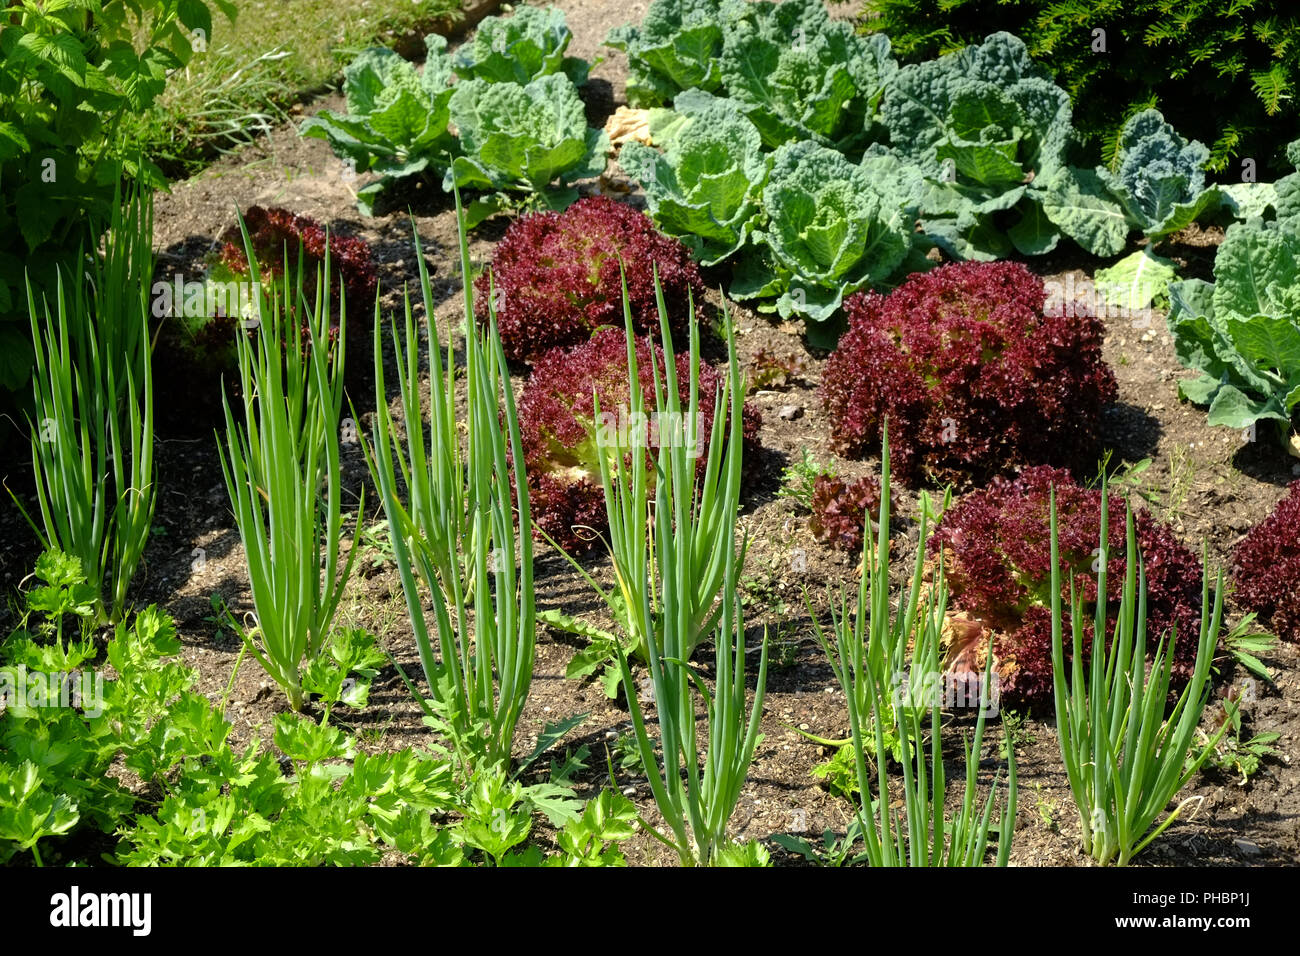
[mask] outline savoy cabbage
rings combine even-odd
[[[753,233],[756,248],[738,271],[729,293],[737,299],[775,298],[776,302],[759,308],[776,310],[784,319],[796,315],[814,322],[824,322],[837,312],[845,295],[886,281],[913,253],[914,215],[914,185],[894,156],[873,156],[866,165],[852,163],[841,153],[806,139],[777,148],[762,203],[768,217],[765,225]]]
[[[585,83],[590,67],[584,59],[564,56],[572,37],[564,12],[554,7],[543,8],[520,6],[512,16],[489,16],[479,24],[472,39],[460,47],[452,57],[453,68],[459,79],[482,79],[495,82],[512,82],[524,84],[543,75],[562,72],[578,85]]]
[[[1070,99],[1042,68],[1032,62],[1022,41],[1008,33],[995,33],[983,43],[899,70],[885,90],[880,112],[895,152],[921,169],[928,183],[922,208],[923,228],[935,243],[957,258],[996,259],[1014,252],[1034,256],[1053,250],[1063,232],[1093,254],[1110,255],[1122,250],[1129,230],[1125,213],[1096,172],[1067,166],[1066,158],[1072,135]]]
[[[721,82],[718,60],[722,48],[723,28],[723,8],[735,0],[654,0],[640,25],[624,25],[611,30],[605,44],[628,53],[629,69],[626,87],[628,103],[638,108],[667,104],[679,92],[686,89],[717,90]]]
[[[1119,200],[1133,225],[1151,239],[1158,239],[1178,231],[1220,203],[1222,194],[1216,187],[1205,188],[1205,166],[1210,157],[1210,150],[1198,141],[1189,142],[1168,124],[1158,110],[1149,109],[1132,116],[1121,130],[1118,146],[1118,169],[1113,173],[1101,167],[1096,172]]]
[[[300,135],[328,140],[336,155],[342,157],[355,172],[373,172],[381,177],[358,191],[358,203],[363,214],[370,215],[375,197],[396,179],[449,166],[456,151],[456,139],[449,130],[452,68],[444,37],[432,35],[426,38],[428,55],[422,71],[393,51],[383,48],[366,49],[344,70],[344,84],[347,112],[342,115],[326,109],[303,122]]]
[[[1291,430],[1300,409],[1300,233],[1295,222],[1282,218],[1269,223],[1257,218],[1230,226],[1215,257],[1213,284],[1194,278],[1171,284],[1168,323],[1179,362],[1201,374],[1179,382],[1179,396],[1196,404],[1208,406],[1208,424],[1247,429],[1269,422],[1280,440],[1300,454]]]
[[[738,21],[724,42],[720,63],[721,78],[729,96],[739,103],[762,134],[765,144],[772,148],[793,140],[808,139],[848,152],[861,149],[873,131],[876,111],[885,87],[897,69],[884,34],[860,37],[847,22],[826,20],[813,28],[796,24],[792,29],[780,28],[775,15]],[[779,7],[801,7],[788,1]],[[822,0],[810,0],[819,9]]]
[[[735,102],[700,91],[687,91],[676,98],[674,111],[652,110],[650,128],[654,142],[665,146],[664,153],[633,141],[623,146],[618,164],[644,187],[649,214],[660,229],[680,239],[703,265],[715,265],[742,249],[761,215],[762,192],[772,160],[764,151],[760,133]]]
[[[469,187],[498,192],[494,196],[478,200],[466,211],[471,225],[510,203],[503,193],[510,191],[524,192],[551,208],[562,209],[578,198],[572,182],[602,174],[610,144],[606,132],[587,127],[584,106],[571,80],[561,72],[540,77],[524,85],[511,82],[493,83],[476,78],[458,83],[450,101],[451,118],[458,130],[461,152],[446,173],[444,189]]]

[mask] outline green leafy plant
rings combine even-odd
[[[374,48],[364,51],[344,69],[345,114],[324,110],[302,122],[300,135],[328,140],[334,151],[357,173],[374,172],[379,178],[357,190],[358,205],[363,215],[372,215],[376,198],[396,180],[419,174],[431,175],[449,168],[458,145],[448,126],[451,121],[450,104],[453,95],[451,59],[446,52],[446,38],[435,34],[426,37],[427,57],[422,71],[390,49]]]
[[[165,88],[169,75],[188,64],[195,50],[191,35],[213,36],[212,8],[234,18],[235,4],[229,0],[87,0],[53,3],[42,0],[9,1],[0,17],[0,219],[0,388],[18,392],[33,371],[32,349],[23,315],[22,291],[29,280],[38,296],[54,295],[61,270],[72,268],[113,220],[117,186],[124,175],[138,179],[143,190],[164,184],[155,166],[139,158],[120,133],[127,118],[148,108]]]
[[[1139,556],[1132,508],[1128,507],[1126,522],[1127,562],[1121,598],[1105,654],[1098,647],[1085,670],[1083,648],[1086,613],[1072,577],[1070,583],[1071,668],[1066,673],[1056,503],[1053,491],[1050,507],[1052,646],[1055,710],[1061,752],[1081,825],[1084,852],[1100,864],[1126,865],[1199,798],[1185,799],[1157,825],[1157,818],[1211,755],[1227,728],[1226,724],[1198,750],[1195,736],[1208,695],[1208,677],[1222,619],[1223,581],[1220,572],[1211,604],[1208,568],[1203,575],[1202,610],[1198,651],[1193,675],[1167,717],[1174,632],[1161,636],[1147,668],[1146,572]],[[1098,601],[1092,633],[1103,639],[1107,632],[1107,610]],[[1103,484],[1100,540],[1104,548],[1108,540],[1107,487]],[[1097,593],[1106,593],[1106,561],[1097,572]]]
[[[977,803],[979,757],[984,739],[985,717],[991,708],[991,655],[979,684],[977,721],[973,741],[963,741],[966,772],[960,809],[951,820],[944,815],[947,790],[941,743],[939,698],[932,681],[942,675],[938,643],[947,601],[942,568],[923,599],[921,567],[932,507],[922,503],[918,557],[910,586],[900,599],[897,615],[891,611],[889,588],[889,454],[887,436],[882,451],[883,490],[879,528],[873,553],[869,533],[864,536],[862,581],[853,615],[844,599],[828,630],[813,616],[815,630],[848,702],[849,727],[856,772],[856,821],[867,862],[873,866],[982,866],[991,832],[998,832],[997,866],[1007,865],[1015,822],[1017,787],[1014,749],[1007,748],[1008,778],[1000,823],[993,816],[998,787],[995,779],[982,810]],[[904,772],[901,796],[890,784],[887,769],[892,756]],[[897,751],[886,743],[891,726],[897,729]],[[924,718],[929,722],[929,743],[925,741]],[[875,780],[868,770],[868,760],[874,762]]]
[[[376,307],[374,348],[376,403],[373,448],[366,451],[370,471],[381,493],[396,562],[430,698],[425,703],[427,716],[448,735],[465,769],[508,763],[515,729],[531,684],[536,628],[533,582],[532,524],[517,412],[491,304],[485,332],[474,318],[465,222],[457,193],[462,276],[465,281],[465,412],[458,415],[454,344],[449,334],[444,362],[433,323],[434,299],[417,236],[415,247],[424,299],[430,384],[428,445],[418,389],[419,339],[408,294],[405,303],[405,327],[390,330],[397,355],[404,438],[396,434],[386,395],[380,318]],[[432,600],[433,628],[424,608]],[[407,500],[399,499],[399,487],[406,488]]]
[[[847,742],[832,741],[829,743],[838,744],[828,760],[814,766],[810,772],[812,777],[821,781],[831,795],[853,800],[860,793],[856,769],[856,751],[851,740]],[[888,747],[896,746],[897,742],[896,738],[885,741]]]
[[[106,646],[106,657],[118,676],[109,681],[94,663],[100,651],[92,637],[95,595],[76,556],[48,550],[36,560],[35,575],[42,582],[25,593],[18,625],[0,644],[0,818],[0,862],[27,851],[38,866],[44,863],[43,845],[83,828],[112,833],[135,804],[135,797],[108,770],[121,758],[131,769],[144,768],[158,761],[142,759],[140,752],[174,747],[154,722],[187,691],[195,677],[169,658],[181,649],[171,620],[151,605],[129,622],[119,622]]]
[[[627,96],[633,106],[660,106],[675,100],[680,91],[723,91],[735,98],[763,129],[768,144],[775,146],[795,136],[806,135],[827,143],[842,140],[850,146],[869,129],[880,88],[894,68],[886,41],[856,37],[847,23],[832,21],[822,0],[786,0],[780,3],[739,0],[654,0],[640,25],[626,25],[610,31],[605,44],[628,53]]]
[[[124,830],[116,861],[126,865],[277,866],[374,865],[388,848],[397,849],[425,864],[458,865],[462,859],[444,832],[430,832],[430,815],[445,813],[457,804],[450,762],[411,749],[375,756],[357,752],[353,738],[335,728],[292,714],[279,714],[275,719],[272,750],[255,740],[239,753],[226,740],[231,725],[220,718],[213,723],[208,744],[192,736],[164,785],[164,797],[154,812],[141,814]],[[292,771],[284,774],[277,751],[285,757]]]
[[[555,839],[560,852],[546,853],[536,843],[526,844],[532,831],[533,813],[538,809],[528,789],[501,773],[490,773],[476,778],[470,787],[462,807],[463,819],[450,829],[451,839],[471,852],[476,852],[497,867],[568,867],[625,866],[627,862],[617,844],[634,835],[636,819],[635,807],[622,795],[606,790],[587,803],[584,808],[561,825]]]
[[[457,78],[524,84],[543,75],[563,73],[577,85],[585,83],[591,65],[581,58],[564,56],[572,37],[563,11],[555,7],[520,6],[509,16],[490,16],[480,22],[471,40],[462,45],[451,58]]]
[[[393,563],[393,547],[386,519],[382,519],[361,529],[362,552],[361,557],[363,568],[371,572],[376,572]]]
[[[1256,219],[1230,226],[1214,260],[1214,283],[1194,278],[1170,284],[1171,308],[1167,319],[1179,362],[1201,374],[1179,382],[1179,397],[1208,407],[1208,423],[1238,429],[1265,430],[1295,454],[1300,454],[1296,431],[1300,401],[1300,296],[1297,292],[1300,269],[1300,233],[1282,220],[1268,222]]]
[[[457,127],[461,154],[455,158],[444,180],[444,189],[470,187],[490,191],[467,208],[469,226],[473,226],[490,214],[517,204],[510,194],[523,192],[525,199],[554,210],[563,209],[579,197],[571,183],[600,175],[604,170],[610,145],[606,132],[587,127],[584,106],[571,79],[562,74],[548,74],[522,84],[474,79],[458,82],[450,101],[451,120]]]
[[[899,55],[911,59],[929,57],[979,43],[992,31],[1007,31],[1025,39],[1031,56],[1068,92],[1073,101],[1077,133],[1089,150],[1112,167],[1125,120],[1144,109],[1159,108],[1179,129],[1212,145],[1209,168],[1222,172],[1250,157],[1258,163],[1261,178],[1300,128],[1289,102],[1295,97],[1300,51],[1295,39],[1300,20],[1287,0],[1253,0],[1225,5],[1214,0],[976,0],[878,0],[869,6],[862,26],[888,33]]]
[[[660,229],[680,239],[703,265],[717,265],[743,248],[761,217],[761,199],[771,162],[764,152],[760,132],[734,102],[692,89],[675,98],[673,111],[653,110],[649,123],[652,140],[665,148],[663,153],[635,141],[627,142],[619,152],[618,164],[643,186],[650,215]]]
[[[1122,250],[1129,228],[1124,212],[1095,172],[1065,165],[1072,127],[1070,97],[1030,58],[1022,40],[1004,32],[991,34],[984,42],[932,60],[903,67],[886,90],[880,110],[894,150],[907,161],[918,165],[926,180],[918,198],[925,233],[949,254],[959,258],[998,259],[1012,254],[1039,255],[1054,249],[1062,232],[1096,255],[1110,255]]]
[[[629,64],[627,95],[629,103],[638,107],[662,105],[672,100],[678,91],[696,89],[708,92],[717,89],[721,82],[719,56],[721,51],[724,25],[719,0],[653,0],[640,25],[624,25],[611,30],[605,42],[609,46],[627,53]]]
[[[1110,309],[1133,318],[1135,322],[1149,321],[1152,307],[1167,310],[1169,305],[1168,287],[1177,277],[1177,266],[1173,261],[1153,254],[1149,245],[1121,259],[1112,266],[1095,271],[1093,279],[1099,298]]]
[[[821,0],[795,1],[802,21],[791,33],[780,5],[765,8],[772,12],[764,17],[762,7],[746,10],[754,25],[741,24],[725,35],[718,70],[727,94],[757,126],[766,145],[774,148],[791,141],[811,140],[847,153],[859,153],[874,131],[876,112],[883,92],[899,68],[891,55],[888,38],[880,34],[867,37],[856,34],[849,22],[829,20]]]
[[[25,592],[20,623],[0,646],[0,862],[30,852],[32,861],[83,864],[86,846],[59,839],[94,830],[119,838],[115,851],[94,861],[133,865],[372,865],[393,850],[422,865],[463,865],[466,856],[436,820],[463,806],[451,763],[445,757],[409,749],[375,756],[358,753],[353,737],[328,723],[331,705],[364,706],[364,689],[379,661],[370,636],[357,630],[336,633],[327,654],[309,666],[303,685],[321,693],[326,712],[318,722],[293,714],[276,715],[270,747],[255,739],[238,751],[230,741],[232,725],[208,698],[192,690],[199,674],[178,661],[181,644],[172,618],[152,606],[117,624],[103,654],[116,676],[106,680],[92,633],[91,592],[75,556],[45,551],[35,565],[40,584]],[[608,806],[603,818],[594,810],[585,833],[608,838],[624,808]],[[117,766],[141,778],[148,786],[130,791],[118,778]],[[609,853],[592,839],[574,849],[592,859]]]
[[[787,466],[782,473],[781,488],[777,491],[778,496],[792,499],[803,508],[811,510],[816,480],[822,477],[834,478],[836,473],[831,466],[819,463],[813,459],[808,449],[804,448],[801,453],[801,459]]]
[[[319,699],[323,710],[322,723],[328,722],[331,711],[340,703],[355,709],[364,708],[368,703],[371,684],[382,666],[389,662],[386,654],[376,646],[373,635],[359,628],[335,629],[326,645],[324,652],[309,662],[303,672],[302,681],[304,692]]]
[[[1150,239],[1161,239],[1185,227],[1221,202],[1223,195],[1216,187],[1205,188],[1205,167],[1211,151],[1198,141],[1189,142],[1168,124],[1158,110],[1143,110],[1129,118],[1120,132],[1115,173],[1099,166],[1097,174],[1119,200],[1133,225]]]
[[[1268,731],[1255,734],[1248,739],[1243,739],[1242,716],[1242,689],[1233,686],[1212,712],[1212,722],[1217,722],[1220,727],[1226,726],[1227,730],[1218,740],[1205,766],[1240,778],[1238,784],[1244,787],[1267,759],[1284,757],[1283,752],[1274,746],[1281,737],[1280,732]],[[1197,744],[1203,746],[1211,743],[1212,736],[1203,729],[1197,728]],[[1194,756],[1189,754],[1189,762]]]
[[[766,225],[753,231],[754,250],[740,265],[729,292],[736,299],[777,299],[759,306],[761,311],[776,311],[784,318],[799,316],[813,323],[824,323],[838,310],[845,296],[869,286],[882,283],[904,264],[913,248],[915,211],[912,193],[920,177],[892,156],[871,156],[863,165],[855,165],[838,152],[807,139],[782,145],[773,156],[771,173],[763,192],[762,206],[769,215]]]
[[[323,650],[358,550],[354,544],[340,570],[342,526],[339,431],[345,351],[346,305],[340,291],[337,341],[329,344],[331,263],[327,250],[313,303],[304,299],[301,263],[294,278],[286,270],[281,282],[264,287],[246,229],[244,237],[254,288],[258,289],[258,316],[252,338],[242,335],[237,338],[242,389],[242,423],[237,424],[228,397],[223,395],[226,431],[224,444],[218,439],[223,474],[245,554],[256,615],[256,627],[240,634],[262,667],[284,690],[294,711],[303,708],[302,668]]]
[[[1274,683],[1273,674],[1259,656],[1275,651],[1280,643],[1279,637],[1272,633],[1260,630],[1256,622],[1256,612],[1250,612],[1243,616],[1237,623],[1222,639],[1221,644],[1229,659],[1239,664],[1251,675],[1270,684]],[[1217,663],[1214,671],[1218,673]]]
[[[850,821],[843,837],[839,837],[830,829],[824,829],[819,845],[801,837],[790,834],[773,834],[772,841],[788,851],[799,855],[809,862],[825,867],[839,867],[866,862],[866,854],[853,852],[854,846],[861,835],[857,819]]]
[[[611,745],[611,763],[616,763],[619,769],[625,772],[631,772],[642,774],[646,772],[641,753],[637,745],[637,739],[634,731],[629,730],[619,735]]]
[[[152,270],[152,203],[147,192],[137,192],[115,203],[103,255],[90,255],[85,276],[58,277],[54,304],[44,299],[38,304],[32,284],[27,289],[31,331],[37,347],[33,372],[34,420],[28,419],[41,527],[27,517],[44,547],[76,555],[96,596],[95,616],[98,623],[116,623],[125,617],[127,591],[147,545],[157,497],[153,468],[153,385],[148,293]]]

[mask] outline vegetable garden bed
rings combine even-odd
[[[726,267],[704,267],[701,311],[726,309],[734,322],[737,359],[752,381],[747,401],[761,414],[756,453],[747,459],[738,528],[749,540],[737,588],[749,645],[747,684],[754,691],[763,630],[769,638],[761,733],[727,832],[736,842],[759,841],[777,865],[804,865],[798,839],[821,851],[823,830],[843,836],[857,807],[853,762],[814,740],[847,738],[846,696],[817,637],[843,587],[854,596],[863,571],[860,551],[834,548],[809,528],[811,495],[797,494],[821,466],[845,481],[881,475],[879,450],[850,459],[818,392],[831,355],[807,310],[781,308],[783,319],[730,296]],[[1117,398],[1103,403],[1096,423],[1113,494],[1129,495],[1198,557],[1203,541],[1208,568],[1227,568],[1244,535],[1273,512],[1300,468],[1265,431],[1210,426],[1204,409],[1180,400],[1178,382],[1189,375],[1159,310],[1143,321],[1128,313],[1100,316],[1100,357],[1113,373]],[[153,240],[160,275],[198,276],[237,209],[284,207],[370,245],[383,316],[401,315],[404,285],[417,301],[421,278],[411,227],[419,236],[438,329],[455,328],[465,314],[455,200],[430,180],[397,180],[369,216],[357,212],[357,189],[365,183],[325,143],[288,125],[156,197]],[[157,514],[131,594],[136,605],[156,604],[175,619],[182,662],[198,674],[192,691],[225,706],[233,747],[269,737],[286,695],[242,648],[221,605],[241,624],[255,612],[240,534],[234,523],[213,428],[221,432],[220,397],[188,403],[186,381],[158,368]],[[1133,861],[1150,867],[1300,863],[1300,769],[1290,757],[1300,725],[1300,652],[1292,639],[1266,651],[1271,686],[1222,651],[1201,730],[1212,735],[1226,718],[1224,695],[1240,701],[1240,727],[1228,731],[1236,744],[1198,771],[1173,803],[1201,798]],[[596,666],[584,679],[565,678],[589,639],[539,623],[532,683],[513,739],[516,759],[532,753],[547,725],[583,716],[560,742],[521,775],[524,784],[544,784],[569,754],[587,753],[563,778],[584,801],[613,784],[649,823],[662,827],[626,700],[606,695],[614,674]],[[391,544],[384,541],[384,510],[364,457],[375,419],[370,380],[349,381],[343,415],[356,429],[339,444],[344,550],[355,549],[356,565],[340,602],[336,626],[366,629],[409,679],[422,680],[421,662]],[[977,773],[978,806],[1006,779],[1005,745],[1014,747],[1019,793],[1009,860],[1019,866],[1085,865],[1078,819],[1047,694],[1047,709],[988,723]],[[598,131],[627,99],[628,55],[601,45],[610,29],[642,18],[648,3],[556,0],[574,34],[565,55],[598,61],[581,90],[586,125]],[[426,716],[396,667],[384,661],[370,683],[368,704],[329,715],[366,755],[430,746]],[[559,611],[616,632],[619,623],[580,572],[546,542],[536,541],[533,575],[538,612]],[[899,481],[896,461],[888,557],[893,601],[906,593],[920,541],[921,493]],[[1096,256],[1064,241],[1041,256],[1001,250],[1068,298],[1121,255]],[[1160,246],[1183,279],[1213,280],[1223,226],[1191,223]],[[17,588],[40,552],[21,516],[13,509],[1,516],[0,582]],[[945,712],[942,750],[949,767],[948,812],[961,810],[962,738],[975,734],[975,717]],[[602,177],[578,179],[577,190],[645,209],[646,191],[611,158]],[[89,860],[114,849],[113,839],[80,832],[41,843],[44,864]],[[631,825],[620,847],[630,864],[674,865],[679,855]],[[469,232],[467,253],[478,266],[490,263],[512,217],[497,215]],[[348,344],[347,361],[370,366],[370,305],[349,300],[347,322],[363,332]],[[598,585],[612,589],[617,580],[603,546],[577,560]],[[538,812],[531,839],[550,853],[564,827]],[[341,94],[310,102],[298,118],[348,111]],[[391,407],[397,415],[398,358],[389,350],[383,365]],[[653,715],[645,667],[632,663],[633,693]],[[15,462],[7,476],[10,489],[31,487],[31,466]],[[700,673],[715,681],[711,641],[694,656]],[[396,865],[423,857],[388,846],[381,861]],[[521,402],[527,375],[516,364],[508,382]],[[704,346],[706,358],[726,363],[726,347],[715,341]],[[839,303],[814,302],[810,311],[831,317]],[[958,492],[989,486],[982,470]],[[464,333],[457,332],[452,352],[465,361]],[[1228,624],[1243,615],[1228,591]],[[459,380],[455,404],[464,409],[467,384]],[[1090,479],[1100,463],[1075,469]],[[157,794],[139,792],[144,809]],[[1248,753],[1251,738],[1269,743]]]

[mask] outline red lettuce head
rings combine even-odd
[[[1265,520],[1251,529],[1234,550],[1232,557],[1232,578],[1237,599],[1246,609],[1257,612],[1283,640],[1300,641],[1300,479],[1289,484],[1288,494]]]
[[[609,452],[599,445],[601,427],[607,440],[615,436],[620,425],[638,425],[628,421],[629,398],[626,335],[623,330],[605,329],[578,347],[548,351],[537,360],[519,401],[519,419],[533,515],[536,524],[561,546],[575,553],[590,550],[607,526],[598,455]],[[699,387],[701,416],[696,430],[688,426],[672,434],[697,441],[697,476],[704,476],[713,424],[715,397],[724,380],[718,370],[701,361]],[[639,379],[647,413],[654,409],[654,383],[650,345],[639,337],[636,348]],[[742,415],[746,453],[757,451],[760,416],[747,404]],[[678,391],[684,408],[689,402],[689,357],[677,356]],[[663,350],[656,345],[653,352],[661,383],[665,381]],[[639,454],[647,470],[653,468],[652,446]],[[594,410],[597,397],[603,419],[598,423]],[[630,468],[635,460],[631,451],[624,458]],[[653,447],[655,431],[647,432]]]
[[[840,550],[856,553],[862,550],[866,520],[869,515],[873,523],[879,521],[882,502],[881,482],[873,476],[866,476],[850,483],[836,476],[822,474],[815,477],[810,504],[812,514],[808,520],[809,529],[817,540]]]
[[[531,360],[549,349],[582,343],[600,326],[624,327],[620,261],[625,271],[634,329],[658,335],[659,325],[654,282],[656,268],[673,332],[685,329],[692,295],[698,304],[705,289],[697,268],[683,243],[659,233],[644,213],[603,196],[579,200],[562,213],[538,212],[514,221],[494,251],[491,267],[475,280],[476,316],[486,322],[491,288],[496,290],[497,320],[504,351],[510,360]]]
[[[953,607],[964,624],[980,626],[961,628],[967,641],[986,642],[992,632],[1003,700],[1013,707],[1036,708],[1052,700],[1051,620],[1050,493],[1055,486],[1063,610],[1069,608],[1071,571],[1088,614],[1084,650],[1090,654],[1092,619],[1098,597],[1095,567],[1100,568],[1101,491],[1078,486],[1065,470],[1043,466],[1028,468],[1016,479],[995,478],[987,488],[968,494],[946,512],[929,543],[934,556],[942,555]],[[1147,512],[1135,510],[1135,532],[1147,583],[1148,648],[1153,652],[1160,637],[1176,626],[1173,673],[1179,685],[1192,675],[1198,646],[1203,578],[1200,560]],[[1107,588],[1106,603],[1112,614],[1119,604],[1126,568],[1126,504],[1121,496],[1112,492],[1108,499]],[[950,660],[973,648],[951,647]],[[1070,640],[1066,621],[1067,654]]]
[[[341,283],[356,315],[358,305],[364,307],[368,301],[372,307],[377,284],[377,276],[370,248],[363,240],[328,231],[317,221],[282,208],[251,206],[244,215],[244,222],[260,273],[268,279],[294,274],[301,257],[309,301],[313,298],[317,267],[323,264],[328,246],[332,270],[331,307],[337,309]],[[234,225],[221,236],[220,264],[234,276],[247,276],[251,271],[239,225]]]
[[[1103,327],[1095,317],[1044,314],[1046,294],[1043,282],[1018,263],[953,263],[911,277],[890,294],[861,293],[845,302],[850,326],[826,365],[822,395],[839,451],[857,457],[878,448],[887,417],[893,473],[912,487],[926,480],[965,486],[1019,466],[1038,464],[1070,465],[1096,453],[1103,405],[1117,398],[1116,380],[1101,358]]]

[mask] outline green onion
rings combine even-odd
[[[644,827],[677,852],[683,864],[705,865],[746,856],[735,852],[726,832],[757,746],[766,679],[768,644],[764,639],[754,700],[746,706],[744,623],[737,589],[744,545],[738,556],[734,534],[743,448],[742,415],[744,396],[730,317],[723,314],[729,356],[728,375],[717,396],[706,476],[697,491],[696,462],[683,440],[660,443],[654,475],[654,521],[647,510],[647,474],[641,449],[634,449],[630,466],[621,448],[602,458],[601,469],[611,531],[610,541],[622,599],[634,632],[644,643],[659,725],[658,743],[650,738],[624,649],[616,649],[638,748],[656,804],[671,835],[661,834],[642,819]],[[664,356],[664,381],[660,380],[654,349],[650,350],[655,391],[655,410],[661,421],[699,421],[699,339],[697,323],[691,321],[689,402],[684,419],[676,367],[662,296],[656,279]],[[687,662],[697,643],[715,630],[715,683],[712,693]],[[633,337],[624,295],[632,415],[644,411]],[[707,704],[707,746],[701,773],[693,688]],[[613,609],[619,606],[615,595],[605,594]],[[717,607],[709,606],[720,591]]]
[[[263,287],[254,251],[241,219],[252,281],[257,292],[258,318],[254,336],[238,335],[239,366],[242,385],[242,422],[237,424],[228,400],[223,399],[226,422],[225,448],[218,439],[223,474],[244,549],[256,615],[256,626],[242,638],[264,669],[285,691],[292,709],[301,710],[305,699],[300,677],[305,663],[317,657],[324,647],[357,552],[355,541],[340,574],[339,555],[342,531],[338,425],[342,398],[342,369],[345,358],[345,306],[340,289],[338,338],[332,346],[329,341],[331,263],[327,252],[314,303],[306,302],[301,255],[295,278],[286,269],[281,286]]]
[[[490,299],[487,334],[480,334],[474,316],[469,254],[462,209],[457,193],[462,278],[465,295],[465,414],[457,417],[454,354],[450,335],[444,362],[433,323],[434,299],[417,235],[415,241],[429,346],[429,443],[426,447],[417,380],[419,344],[409,293],[406,297],[404,332],[394,326],[391,333],[397,354],[404,437],[395,434],[384,382],[380,315],[376,303],[374,448],[365,454],[383,502],[406,602],[431,699],[425,703],[428,720],[447,735],[467,772],[508,763],[514,732],[531,684],[535,647],[532,526],[517,409]],[[426,593],[433,606],[433,629],[425,616]],[[400,500],[398,473],[409,497]]]
[[[1105,601],[1096,602],[1093,650],[1086,674],[1083,665],[1084,613],[1081,599],[1071,579],[1072,666],[1068,682],[1065,673],[1056,508],[1053,493],[1050,518],[1051,535],[1054,699],[1061,752],[1082,828],[1084,851],[1099,863],[1126,865],[1199,798],[1184,799],[1158,826],[1155,821],[1215,749],[1231,722],[1227,722],[1198,754],[1193,754],[1196,731],[1209,694],[1208,677],[1222,621],[1223,577],[1219,571],[1212,611],[1208,567],[1203,574],[1202,615],[1197,655],[1193,676],[1166,718],[1175,632],[1161,638],[1147,670],[1146,591],[1144,568],[1137,548],[1132,507],[1126,511],[1127,561],[1124,585],[1108,650],[1101,649],[1108,628]],[[1103,482],[1100,539],[1103,555],[1098,572],[1097,594],[1106,595],[1107,487]]]
[[[874,866],[977,866],[983,863],[991,831],[999,831],[997,865],[1007,865],[1014,827],[1017,790],[1015,756],[1008,739],[1008,779],[1006,800],[998,825],[993,824],[996,779],[981,811],[977,802],[977,771],[990,699],[992,653],[981,681],[980,706],[973,742],[963,741],[966,771],[961,809],[954,819],[945,820],[946,784],[942,753],[939,699],[932,689],[941,678],[939,642],[947,599],[941,566],[929,591],[922,585],[922,567],[929,531],[930,501],[923,497],[917,559],[908,590],[900,602],[901,615],[891,614],[889,587],[889,537],[890,465],[887,434],[882,455],[882,502],[875,553],[871,549],[869,532],[864,543],[862,579],[851,622],[848,602],[842,594],[838,613],[832,608],[832,634],[823,628],[805,595],[816,632],[848,702],[848,714],[860,800],[852,833],[864,839],[864,860]],[[901,816],[896,807],[898,794],[886,772],[891,757],[896,757],[902,768]],[[895,690],[906,669],[910,672],[906,693]],[[897,748],[885,742],[888,729],[897,729]],[[874,757],[875,779],[868,770],[868,756]],[[928,716],[929,732],[927,742],[923,719]],[[912,645],[910,666],[906,663],[909,641]]]
[[[79,558],[90,585],[96,589],[95,623],[117,623],[125,617],[127,591],[147,543],[157,495],[153,472],[153,391],[148,296],[153,272],[151,195],[143,190],[126,197],[117,196],[102,255],[89,255],[89,278],[78,276],[66,284],[60,273],[54,310],[46,300],[39,310],[29,281],[27,291],[36,360],[33,377],[35,421],[30,422],[33,461],[41,523],[39,527],[19,504],[45,549],[59,549]]]
[[[645,467],[640,448],[630,457],[620,448],[606,449],[599,459],[609,528],[609,545],[618,588],[617,594],[602,588],[579,562],[548,538],[607,605],[614,618],[627,632],[625,651],[647,662],[650,635],[663,626],[653,553],[649,551],[654,473]],[[740,496],[743,425],[738,413],[724,434],[715,427],[715,437],[725,434],[726,441],[711,440],[703,477],[694,485],[681,485],[683,489],[698,487],[683,517],[687,547],[680,557],[688,569],[685,589],[677,596],[686,621],[682,633],[684,659],[690,659],[699,643],[715,631],[722,611],[726,561],[734,546]],[[629,330],[629,421],[644,421],[645,405],[633,340]],[[691,333],[692,374],[688,416],[699,414],[698,329],[692,301],[687,319]],[[669,402],[666,414],[681,414],[675,362],[666,339]],[[715,422],[721,417],[729,393],[744,403],[745,387],[738,376],[716,395]],[[580,635],[590,635],[589,627],[562,614],[549,614],[548,623]],[[699,417],[670,419],[670,423],[682,422],[682,434],[695,435]],[[656,274],[657,307],[661,316],[667,312]],[[632,321],[624,276],[624,325]],[[739,563],[743,565],[747,542],[742,542]],[[694,474],[694,459],[681,455]],[[597,396],[595,414],[598,421],[601,412]],[[664,384],[656,377],[656,389]]]

